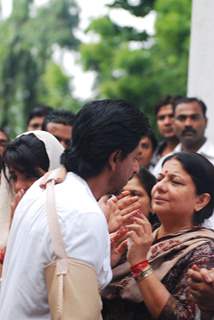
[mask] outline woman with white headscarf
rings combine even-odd
[[[24,133],[8,144],[8,145],[3,158],[3,171],[1,175],[0,194],[0,266],[3,261],[10,225],[11,224],[12,210],[23,195],[30,186],[47,171],[52,170],[60,166],[60,157],[64,149],[55,137],[47,132],[38,130],[36,131]],[[13,203],[14,199],[16,203]]]

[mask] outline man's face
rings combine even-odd
[[[111,188],[110,193],[116,193],[121,191],[122,189],[126,184],[129,179],[133,177],[134,173],[138,172],[140,168],[139,165],[138,158],[139,150],[139,146],[136,147],[136,148],[123,159],[118,158],[115,163],[114,170],[112,171],[112,175],[111,179],[109,183],[109,187]]]
[[[185,145],[193,146],[203,140],[204,136],[205,128],[206,130],[207,121],[203,114],[201,106],[196,102],[192,102],[190,103],[182,103],[176,106],[175,113],[175,124],[174,122],[175,130],[176,134],[180,142]]]
[[[6,147],[8,142],[8,138],[7,137],[4,133],[0,131],[0,156],[2,156]]]
[[[62,144],[64,148],[67,148],[69,145],[71,141],[72,132],[72,128],[70,125],[66,125],[59,123],[58,123],[51,122],[47,124],[47,131],[56,137],[61,144]]]
[[[162,106],[157,114],[157,125],[161,136],[165,138],[170,138],[175,136],[174,127],[174,117],[172,105],[168,104],[169,105]]]
[[[33,117],[30,121],[27,128],[27,131],[41,130],[44,119],[44,117]]]

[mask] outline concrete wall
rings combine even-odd
[[[192,12],[192,27],[191,32],[190,55],[189,65],[188,88],[188,96],[196,96],[202,99],[207,104],[208,110],[208,127],[205,135],[210,138],[214,142],[214,0],[192,0],[193,5]]]

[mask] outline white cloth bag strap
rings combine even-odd
[[[57,213],[56,209],[56,205],[54,189],[55,182],[53,178],[47,182],[46,193],[46,204],[47,216],[48,224],[52,242],[55,255],[60,259],[63,259],[68,258],[67,257],[64,244],[59,222]]]

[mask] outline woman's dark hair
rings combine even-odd
[[[74,124],[72,134],[72,145],[63,154],[61,158],[61,162],[68,171],[72,171],[85,179],[96,176],[102,172],[108,161],[110,155],[115,151],[120,151],[121,159],[123,159],[136,148],[142,136],[146,135],[149,129],[149,124],[147,119],[141,111],[123,100],[101,100],[99,101],[94,101],[85,105],[77,115]]]
[[[139,179],[139,180],[145,190],[151,201],[151,192],[153,187],[156,183],[156,179],[154,175],[147,170],[147,169],[142,167],[139,171],[139,172],[134,175]],[[152,226],[153,231],[154,230],[161,225],[158,218],[156,214],[152,212],[150,212],[148,218]]]
[[[204,222],[204,220],[208,218],[213,214],[214,204],[214,167],[211,162],[201,155],[197,153],[178,152],[167,157],[163,162],[162,166],[168,161],[172,159],[179,161],[183,168],[191,177],[195,186],[196,192],[198,196],[204,193],[210,193],[210,200],[208,204],[202,209],[193,215],[193,221],[194,225],[199,225]]]
[[[153,187],[156,183],[156,179],[154,175],[147,170],[147,169],[142,167],[135,175],[137,176],[144,188],[148,195],[151,201],[151,191]]]
[[[149,137],[147,138],[151,141],[153,153],[157,147],[158,143],[158,142],[154,133],[152,130],[148,130],[150,131],[142,138],[147,137]]]
[[[43,171],[48,171],[49,165],[49,160],[44,143],[40,140],[32,133],[22,135],[14,140],[8,144],[3,156],[3,166],[4,174],[6,171],[6,167],[10,169],[14,169],[23,174],[27,177],[32,178],[38,178],[42,175],[39,169],[45,170]]]

